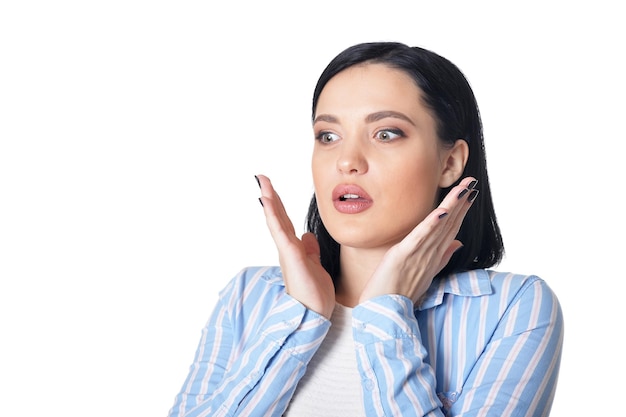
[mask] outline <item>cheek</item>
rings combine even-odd
[[[325,196],[332,191],[328,191],[328,168],[320,160],[314,156],[312,160],[311,167],[314,190],[319,212],[322,217],[327,211],[324,205],[327,199],[322,196]]]
[[[312,176],[314,184],[316,191],[322,192],[324,186],[329,180],[333,172],[332,167],[328,158],[324,158],[323,155],[320,155],[314,152],[311,162],[311,168]]]
[[[439,178],[438,171],[435,165],[431,163],[420,163],[423,161],[414,161],[413,163],[407,164],[395,164],[393,171],[387,171],[387,195],[395,197],[393,203],[397,211],[407,214],[411,217],[417,216],[422,218],[435,208],[439,189]]]

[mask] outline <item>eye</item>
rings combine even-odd
[[[375,135],[375,138],[381,141],[386,142],[394,140],[401,137],[405,137],[404,132],[398,129],[386,129],[378,131]]]
[[[322,143],[331,143],[336,141],[340,138],[337,134],[330,132],[326,131],[322,131],[316,135],[315,139],[321,142]]]

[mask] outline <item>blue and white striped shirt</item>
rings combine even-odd
[[[354,307],[352,314],[353,335],[366,416],[548,416],[555,392],[563,340],[563,317],[557,298],[544,281],[537,277],[482,270],[475,270],[436,279],[416,308],[408,298],[397,295],[380,296]],[[286,293],[279,267],[251,267],[243,270],[222,290],[216,307],[203,331],[193,364],[169,414],[170,417],[233,416],[281,416],[285,411],[298,383],[329,329],[330,321],[305,307]]]

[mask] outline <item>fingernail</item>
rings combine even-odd
[[[262,207],[264,207],[264,205],[261,199],[262,198],[258,198],[258,200]]]
[[[478,182],[478,180],[473,180],[468,184],[467,188],[470,189],[474,189]]]
[[[447,216],[448,214],[448,212],[444,212],[442,213],[437,217],[440,219],[441,219]]]
[[[475,189],[473,190],[472,190],[468,197],[468,201],[471,203],[473,203],[477,196],[479,192],[479,190]]]
[[[458,198],[459,199],[460,199],[467,194],[468,191],[469,193],[469,189],[466,188],[464,189],[459,193]]]
[[[257,183],[259,187],[260,189],[261,187],[261,185],[259,179],[257,175],[254,176]]]

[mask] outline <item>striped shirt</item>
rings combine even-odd
[[[474,270],[435,279],[417,307],[405,296],[394,295],[379,296],[354,307],[352,311],[352,330],[366,416],[548,416],[555,392],[563,340],[563,317],[557,298],[545,282],[538,277],[482,270]],[[305,373],[308,365],[329,330],[330,321],[305,307],[286,293],[279,267],[250,267],[241,271],[220,293],[217,305],[204,329],[189,373],[169,413],[169,417],[236,416],[281,416],[286,409],[299,381]]]

